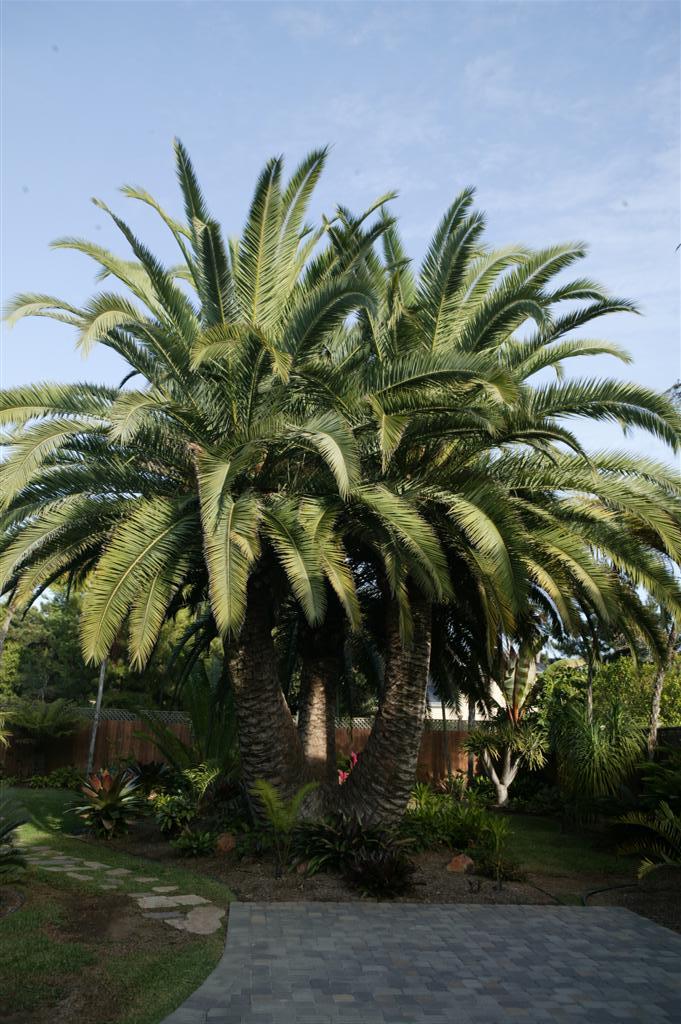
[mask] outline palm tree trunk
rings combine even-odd
[[[399,629],[399,615],[396,602],[391,601],[387,611],[385,637],[385,683],[383,700],[378,710],[368,742],[349,778],[340,789],[340,801],[343,811],[360,814],[367,823],[395,824],[403,814],[413,787],[424,722],[431,642],[431,604],[419,594],[414,594],[411,604],[413,623],[413,638],[408,646],[403,645]]]
[[[660,665],[656,674],[652,700],[647,743],[647,754],[650,761],[654,759],[657,742],[661,703],[666,671],[669,666],[676,640],[676,632],[672,625],[669,632],[666,656],[664,663]]]
[[[441,698],[441,708],[442,730],[443,743],[444,759],[447,771],[448,780],[451,782],[452,776],[452,767],[451,752],[449,748],[446,709],[444,698]]]
[[[336,771],[335,721],[336,699],[336,681],[340,662],[331,655],[326,657],[304,656],[301,672],[301,685],[298,730],[303,753],[313,777],[325,781],[333,781]]]
[[[301,674],[298,728],[302,749],[312,778],[337,783],[335,728],[338,681],[343,674],[345,657],[344,646],[344,618],[342,608],[332,593],[328,594],[326,617],[322,627],[315,629],[303,626],[300,641]]]
[[[98,689],[93,722],[90,739],[86,772],[88,776],[92,774],[94,767],[94,759],[96,743],[100,720],[104,686],[108,659],[105,658],[101,663],[98,682]]]
[[[279,683],[276,654],[272,633],[273,621],[271,586],[265,574],[252,577],[248,585],[246,615],[238,638],[225,646],[225,655],[228,660],[234,695],[240,746],[242,781],[249,794],[256,779],[264,779],[287,794],[302,783],[304,760],[296,727]]]
[[[15,610],[9,603],[6,607],[6,614],[1,626],[0,627],[0,658],[1,660],[3,649],[15,614]]]
[[[468,701],[468,730],[469,734],[475,729],[476,713],[476,702],[469,694]],[[475,755],[469,751],[467,757],[467,778],[469,786],[473,784],[475,773]]]

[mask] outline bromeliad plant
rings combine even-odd
[[[127,769],[111,772],[106,768],[91,775],[84,783],[81,790],[87,802],[74,809],[94,834],[110,839],[127,831],[129,827],[142,812],[142,806],[139,796],[137,783],[133,774]]]

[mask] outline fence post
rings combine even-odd
[[[103,692],[107,663],[106,657],[101,663],[99,675],[97,699],[96,698],[95,713],[91,733],[87,765],[86,773],[88,776],[93,773],[95,748],[101,710]]]

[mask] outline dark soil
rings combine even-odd
[[[15,891],[8,887],[0,887],[0,919],[5,916],[19,909],[22,905],[24,901],[24,896],[20,893]]]
[[[239,858],[234,854],[189,859],[180,857],[151,821],[140,822],[132,834],[113,841],[111,845],[135,855],[169,863],[183,863],[192,870],[224,882],[239,901],[289,901],[300,900],[344,902],[363,898],[336,875],[320,874],[309,877],[291,872],[276,879],[273,861],[265,857],[261,859]],[[581,905],[585,897],[595,890],[608,887],[630,885],[633,881],[631,875],[591,874],[528,874],[523,881],[505,881],[500,892],[492,879],[449,873],[445,868],[452,854],[443,850],[417,854],[414,891],[400,899],[428,903]],[[607,895],[589,898],[589,906],[607,900],[609,905],[623,906],[677,931],[681,931],[681,891],[660,894],[635,888],[615,890]]]

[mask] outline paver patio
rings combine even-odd
[[[676,1024],[681,1020],[681,937],[627,910],[616,908],[391,904],[363,903],[232,903],[225,952],[218,967],[184,1005],[167,1017],[163,1024],[336,1024],[353,1021],[362,1024],[498,1024],[519,1021],[529,1024],[633,1022]]]

